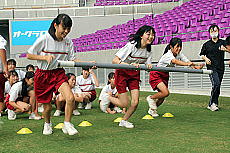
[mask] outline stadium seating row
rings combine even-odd
[[[137,4],[141,4],[154,3],[158,3],[173,2],[177,2],[180,0],[96,0],[96,4],[95,2],[94,6],[102,6],[117,5],[122,5]]]
[[[147,15],[144,17],[139,19],[131,20],[126,23],[112,26],[112,27],[107,29],[99,30],[94,33],[86,35],[82,35],[80,38],[72,39],[77,52],[81,52],[99,50],[103,50],[120,48],[126,44],[128,39],[128,36],[136,31],[140,27],[144,25],[150,25],[154,27],[156,31],[156,38],[153,44],[161,44],[168,43],[172,37],[178,37],[184,41],[191,41],[204,40],[209,39],[209,34],[207,31],[207,27],[211,24],[217,24],[221,28],[220,33],[221,37],[227,37],[230,33],[230,0],[191,0],[177,7],[162,14],[156,15]]]

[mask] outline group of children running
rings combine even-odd
[[[51,121],[50,119],[52,107],[51,102],[55,98],[56,110],[53,116],[60,116],[62,110],[65,112],[64,126],[62,130],[65,134],[74,135],[78,133],[71,121],[72,114],[77,115],[81,115],[77,108],[91,109],[92,103],[96,98],[96,94],[95,87],[99,87],[99,83],[92,69],[88,67],[82,68],[82,75],[77,77],[72,73],[65,74],[65,70],[58,67],[57,60],[83,62],[75,57],[72,40],[67,36],[71,29],[72,25],[72,20],[67,14],[59,14],[52,22],[47,34],[39,37],[33,45],[28,50],[27,58],[31,60],[37,60],[38,66],[35,73],[31,72],[27,72],[24,79],[20,82],[15,81],[14,76],[17,76],[15,71],[11,71],[9,79],[9,85],[12,86],[6,99],[7,110],[11,112],[11,119],[15,119],[15,112],[24,112],[30,110],[32,111],[30,118],[36,119],[40,118],[36,108],[37,103],[42,103],[44,109],[43,116],[45,121],[43,130],[43,134],[48,135],[53,133]],[[99,97],[100,108],[103,112],[111,114],[118,112],[125,114],[118,126],[129,128],[133,128],[134,124],[128,121],[137,108],[139,102],[140,78],[140,70],[132,70],[116,69],[115,72],[108,73],[108,84],[102,90]],[[146,65],[148,69],[152,69],[152,50],[151,45],[155,38],[155,31],[153,27],[145,25],[138,29],[136,33],[130,36],[129,42],[116,53],[112,63],[115,64],[125,64],[139,67],[141,63]],[[163,103],[165,98],[169,95],[168,85],[169,77],[169,72],[150,71],[149,76],[149,82],[153,90],[159,91],[153,95],[146,97],[149,107],[148,113],[154,117],[159,116],[157,112],[158,107]],[[204,65],[198,65],[192,62],[181,52],[182,48],[182,40],[176,37],[171,39],[157,65],[157,67],[167,67],[176,65],[187,66],[192,68],[201,69]],[[27,103],[21,104],[23,97],[27,97]],[[229,46],[221,46],[227,52]],[[131,101],[129,98],[130,91]],[[96,61],[88,61],[93,63]]]

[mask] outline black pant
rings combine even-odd
[[[212,85],[212,89],[211,94],[209,105],[210,107],[214,102],[217,106],[218,104],[218,99],[220,94],[220,90],[221,84],[223,78],[224,72],[220,72],[213,70],[213,73],[209,75]]]

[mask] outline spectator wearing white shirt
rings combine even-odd
[[[83,67],[82,70],[82,75],[78,76],[76,79],[76,86],[77,84],[80,88],[83,94],[83,98],[84,98],[83,102],[86,103],[85,109],[91,109],[92,105],[92,103],[96,98],[96,92],[95,87],[99,87],[99,83],[96,75],[93,71],[93,70],[88,67]],[[79,106],[81,104],[80,102]]]
[[[10,71],[9,70],[9,75],[8,80],[9,81],[5,82],[5,92],[4,90],[5,95],[9,93],[11,88],[13,84],[19,81],[18,75],[16,71],[14,70]]]
[[[18,69],[14,69],[16,68],[16,64],[17,64],[15,60],[14,59],[10,59],[8,60],[7,61],[8,71],[10,71],[14,70],[18,73],[19,81],[20,81],[25,78],[25,76],[26,72],[23,71]]]
[[[121,112],[125,113],[125,109],[124,107],[123,111],[118,107],[113,104],[114,99],[115,100],[119,101],[118,96],[117,90],[115,86],[115,80],[114,76],[115,74],[114,72],[110,72],[108,75],[108,83],[102,90],[100,94],[99,99],[100,107],[101,111],[109,114],[121,113]],[[111,99],[110,98],[110,97],[116,97]]]
[[[27,72],[25,77],[23,80],[13,84],[7,96],[6,95],[6,100],[5,100],[8,111],[8,119],[11,120],[15,120],[16,118],[16,113],[14,112],[27,112],[32,111],[32,112],[29,117],[29,119],[33,119],[37,120],[41,119],[41,118],[38,113],[35,112],[35,105],[36,101],[35,100],[35,96],[33,87],[34,79],[34,73],[32,72]],[[28,102],[23,100],[24,97],[29,97],[29,105]]]
[[[73,115],[80,115],[80,113],[77,109],[77,107],[78,103],[82,103],[83,102],[83,98],[81,89],[77,86],[76,85],[76,76],[72,73],[67,73],[66,75],[68,78],[68,83],[74,95],[75,102],[74,106]],[[55,110],[54,116],[60,116],[62,111],[63,109],[64,111],[65,105],[66,103],[64,98],[63,98],[62,94],[58,94],[56,98],[56,112]]]

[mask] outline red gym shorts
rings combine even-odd
[[[7,94],[6,93],[5,104],[7,108],[7,109],[12,110],[16,109],[11,105],[9,104],[9,100],[10,96],[11,95]],[[23,97],[20,97],[16,99],[18,100],[14,101],[17,103],[19,101],[23,101]]]
[[[57,94],[59,88],[63,83],[68,81],[68,77],[66,76],[65,71],[63,68],[57,68],[59,69],[47,70],[37,69],[35,73],[34,82],[34,86],[36,98],[36,101],[39,103],[50,103],[52,99],[53,95],[53,93]]]
[[[4,100],[4,93],[5,87],[5,83],[7,80],[4,76],[4,74],[2,73],[0,73],[0,102],[3,102]]]
[[[127,92],[126,88],[128,87],[129,91],[136,89],[140,90],[139,89],[140,77],[140,71],[132,70],[120,69],[116,69],[115,72],[115,82],[116,88],[119,94],[122,93],[123,93]]]
[[[168,87],[169,73],[167,72],[151,71],[150,74],[149,82],[153,90],[159,90],[157,87],[158,84],[162,82],[167,86],[165,87]]]

